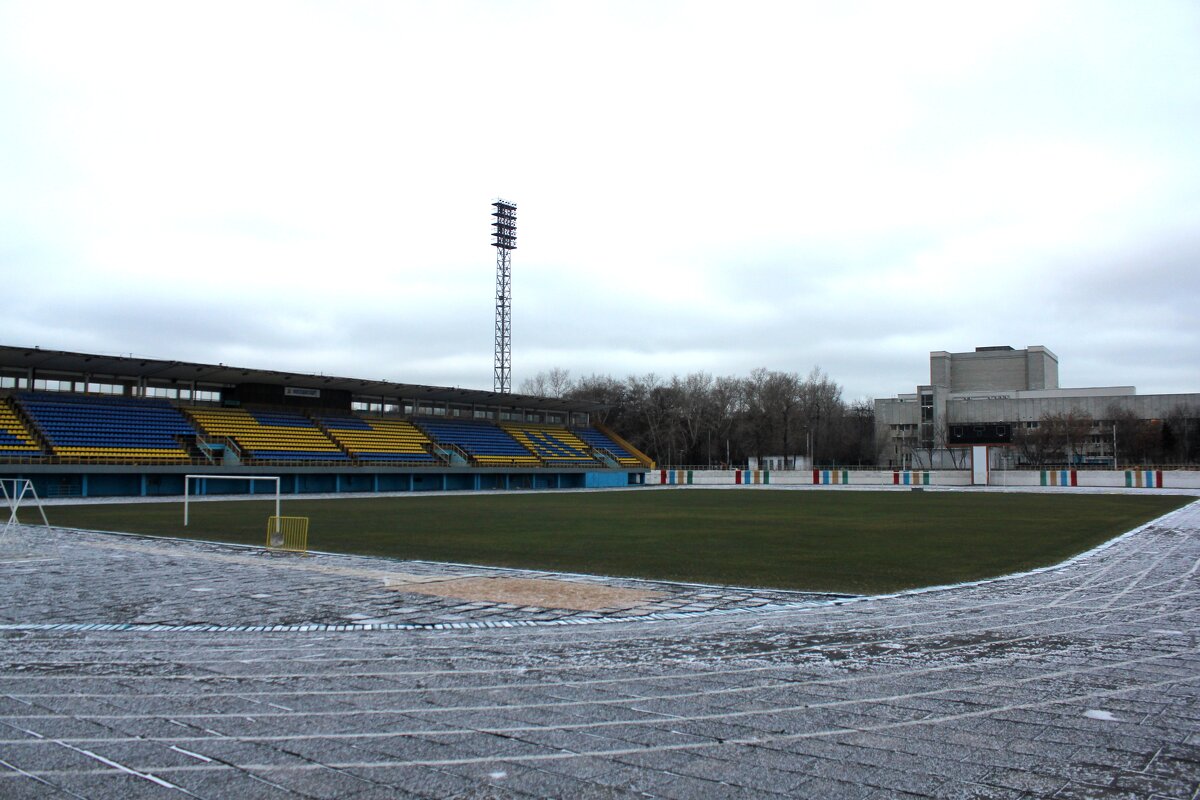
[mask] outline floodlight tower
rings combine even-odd
[[[496,267],[495,350],[494,373],[494,392],[506,394],[511,392],[511,251],[516,248],[516,204],[498,198],[492,204],[495,209],[492,215],[494,219],[493,245],[497,248]]]

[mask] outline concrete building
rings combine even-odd
[[[1200,453],[1200,394],[1137,395],[1134,386],[1060,388],[1058,357],[1045,346],[1031,346],[1021,350],[1002,346],[978,348],[968,353],[930,352],[930,382],[916,387],[916,392],[875,401],[876,446],[881,466],[917,468],[962,468],[968,466],[970,445],[990,446],[992,466],[1145,464],[1148,458],[1167,463],[1193,462]]]

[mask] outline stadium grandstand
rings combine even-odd
[[[584,488],[641,485],[654,463],[616,433],[593,422],[592,415],[604,407],[593,402],[163,360],[0,346],[0,477],[32,479],[41,497],[183,495],[185,475],[280,476],[285,493]],[[215,482],[213,491],[246,492],[251,483]]]

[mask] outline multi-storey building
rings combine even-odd
[[[876,442],[880,465],[926,468],[964,467],[966,445],[996,445],[992,455],[996,465],[1051,464],[1102,465],[1145,461],[1149,453],[1168,461],[1188,461],[1200,447],[1200,394],[1137,395],[1134,386],[1059,388],[1057,356],[1044,346],[1033,346],[1020,350],[1005,346],[980,348],[967,353],[931,352],[929,383],[917,386],[915,393],[875,401]]]

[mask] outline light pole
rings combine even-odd
[[[1112,425],[1113,447],[1113,469],[1117,470],[1117,423],[1114,418]]]
[[[497,247],[496,273],[495,338],[494,391],[500,394],[511,393],[511,250],[516,249],[516,204],[498,199],[492,204],[495,209],[492,215],[497,219],[493,224],[493,246]]]

